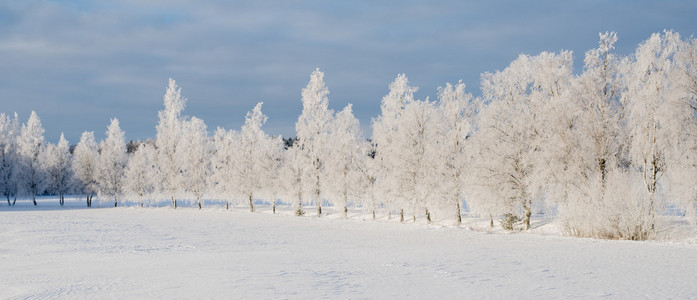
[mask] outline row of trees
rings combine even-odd
[[[670,31],[653,35],[638,46],[633,56],[622,57],[613,52],[616,33],[601,33],[599,47],[586,52],[583,72],[575,76],[571,51],[520,56],[502,71],[482,74],[482,96],[476,98],[466,92],[463,82],[438,88],[437,101],[414,99],[417,88],[409,85],[406,75],[398,75],[381,103],[381,114],[372,121],[372,139],[365,139],[350,104],[337,113],[330,109],[322,72],[315,69],[302,93],[303,110],[296,124],[297,138],[290,144],[261,130],[267,119],[258,103],[247,115],[244,126],[238,131],[219,128],[210,137],[203,120],[182,115],[186,102],[173,79],[169,82],[154,141],[141,143],[133,153],[127,154],[124,134],[115,118],[108,127],[106,139],[98,144],[92,132],[85,132],[72,154],[63,136],[56,145],[45,143],[40,121],[34,112],[21,128],[16,117],[0,116],[0,186],[10,205],[13,194],[36,195],[48,190],[61,196],[74,190],[86,194],[88,207],[95,193],[102,199],[112,199],[116,207],[123,196],[143,204],[145,199],[168,198],[176,209],[178,199],[193,199],[200,209],[205,198],[226,199],[226,207],[242,198],[254,212],[254,199],[267,199],[275,212],[277,198],[294,205],[296,214],[305,214],[302,204],[314,204],[320,217],[324,205],[330,204],[346,217],[349,206],[363,207],[376,219],[376,209],[383,208],[391,219],[396,212],[400,221],[422,215],[428,223],[435,217],[460,224],[463,204],[474,213],[488,217],[492,227],[496,218],[509,228],[519,220],[529,230],[531,217],[538,207],[555,212],[569,235],[643,240],[654,236],[662,210],[668,205],[678,208],[694,222],[697,218],[697,135],[697,39],[682,40],[678,34]]]

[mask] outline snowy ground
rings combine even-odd
[[[313,216],[295,217],[286,209],[277,215],[271,215],[267,206],[253,214],[241,210],[145,208],[82,208],[83,203],[69,201],[66,208],[57,208],[57,201],[45,201],[36,208],[23,202],[12,208],[0,205],[0,298],[247,298],[505,298],[697,298],[697,245],[688,243],[611,241],[569,238],[537,234],[494,234],[453,227],[379,221],[363,221],[364,215],[354,215],[348,222],[332,215],[318,219]]]

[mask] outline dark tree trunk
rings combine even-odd
[[[458,201],[456,203],[456,225],[459,226],[460,226],[462,221],[461,216],[461,210],[459,198]]]
[[[36,207],[37,205],[35,193],[32,197],[33,203]]]
[[[429,208],[425,208],[425,215],[427,223],[428,224],[432,223],[431,222],[431,218],[430,213],[428,209]]]
[[[254,196],[250,194],[249,197],[249,210],[250,212],[254,212],[253,197]]]
[[[400,215],[400,222],[403,222],[404,220],[404,210],[402,209],[401,208],[399,213]]]

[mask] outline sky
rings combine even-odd
[[[573,50],[575,59],[575,73],[582,72],[584,52],[597,46],[599,32],[614,31],[618,33],[617,54],[630,55],[637,45],[654,33],[671,28],[687,38],[697,33],[697,1],[324,1],[139,1],[72,1],[0,0],[0,113],[18,113],[23,123],[34,109],[44,124],[46,139],[55,143],[62,131],[71,144],[76,144],[83,131],[94,131],[97,139],[102,139],[111,118],[118,118],[128,141],[155,137],[158,111],[162,109],[168,78],[174,78],[188,100],[185,114],[203,119],[211,132],[220,127],[239,130],[246,115],[258,101],[264,102],[262,110],[269,118],[264,128],[268,134],[295,136],[295,122],[302,109],[301,93],[315,67],[324,71],[331,109],[338,111],[350,102],[366,135],[370,134],[370,120],[379,114],[380,101],[397,75],[404,72],[413,86],[420,87],[415,97],[435,99],[438,87],[462,80],[473,95],[479,95],[480,74],[503,69],[521,53],[534,55],[544,51]]]

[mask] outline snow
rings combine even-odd
[[[292,216],[292,208],[283,206],[279,214],[272,215],[268,206],[259,206],[256,213],[245,212],[245,207],[229,211],[211,206],[200,210],[192,208],[85,208],[82,199],[66,198],[66,208],[60,208],[56,198],[41,198],[37,207],[23,200],[14,207],[0,206],[0,279],[0,298],[253,298],[515,298],[696,298],[697,245],[686,243],[615,241],[571,238],[535,233],[490,233],[449,226],[388,222],[383,216],[377,221],[367,221],[369,215],[352,210],[349,220],[342,220],[336,212],[321,218],[313,216]]]

